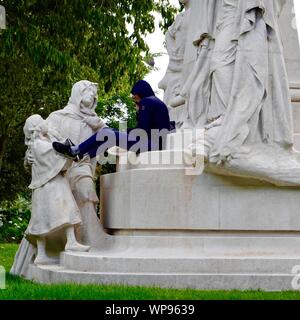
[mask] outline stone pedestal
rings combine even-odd
[[[131,231],[166,230],[201,231],[205,230],[216,231],[253,231],[258,232],[267,231],[271,232],[286,231],[300,231],[300,217],[299,212],[300,204],[299,189],[293,189],[277,188],[258,181],[226,177],[204,173],[200,176],[187,176],[184,169],[144,169],[142,170],[133,170],[111,175],[107,175],[102,178],[102,207],[104,211],[104,227],[114,233]]]
[[[134,168],[113,174],[103,176],[101,182],[101,201],[104,225],[109,235],[100,248],[94,248],[90,253],[62,253],[60,266],[31,266],[32,277],[36,280],[47,283],[73,281],[77,283],[144,285],[179,288],[216,289],[241,289],[292,290],[292,281],[295,276],[292,271],[293,267],[300,264],[300,220],[299,209],[300,205],[299,190],[290,188],[278,188],[256,181],[218,176],[206,173],[199,176],[187,176],[185,168],[152,168],[150,164],[148,168]]]

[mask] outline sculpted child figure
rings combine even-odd
[[[69,161],[57,154],[52,148],[52,141],[58,138],[56,133],[47,127],[46,122],[38,115],[33,115],[27,119],[24,128],[25,142],[28,147],[27,154],[27,159],[33,158],[31,165],[32,180],[29,188],[32,188],[32,215],[26,233],[26,238],[31,242],[36,242],[37,246],[37,253],[34,264],[47,264],[51,259],[47,256],[46,249],[46,240],[48,236],[57,232],[63,232],[66,238],[65,251],[87,251],[91,248],[77,242],[73,227],[81,223],[80,213],[70,188],[69,182],[64,175],[70,164]]]

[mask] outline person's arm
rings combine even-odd
[[[151,118],[150,107],[148,106],[142,105],[139,110],[137,114],[137,124],[135,128],[131,128],[127,130],[128,135],[132,130],[137,129],[142,129],[149,133],[151,132]]]
[[[146,132],[150,132],[152,128],[151,127],[151,115],[150,108],[151,107],[142,105],[139,111],[137,128],[139,128],[145,130]]]

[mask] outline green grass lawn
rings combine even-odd
[[[6,278],[6,290],[0,290],[0,300],[14,299],[30,299],[71,300],[75,299],[86,300],[120,300],[124,299],[129,300],[155,300],[159,299],[164,300],[176,300],[180,299],[185,300],[247,300],[251,299],[258,300],[274,300],[289,299],[296,300],[300,299],[300,292],[273,292],[251,291],[211,291],[162,289],[156,288],[133,287],[112,285],[101,286],[99,285],[77,285],[73,284],[61,285],[43,285],[24,280],[20,278],[11,276],[7,273]],[[9,271],[12,264],[14,256],[18,246],[14,244],[0,244],[0,265],[4,266],[7,272]]]

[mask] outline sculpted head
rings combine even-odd
[[[88,109],[93,110],[96,108],[98,101],[97,90],[98,92],[98,84],[86,80],[82,80],[74,84],[72,90],[71,96],[69,102],[71,104],[77,107],[78,110],[83,109]]]
[[[98,85],[93,83],[92,83],[86,87],[83,91],[83,95],[82,98],[81,103],[85,108],[92,109],[97,102],[97,95]]]
[[[38,114],[30,116],[26,121],[23,130],[25,137],[25,144],[28,145],[28,142],[34,137],[36,133],[46,134],[48,130],[47,124],[45,120],[39,115],[36,115]]]

